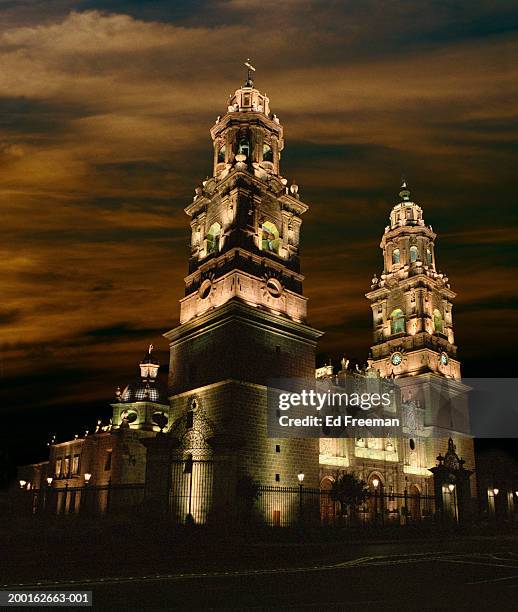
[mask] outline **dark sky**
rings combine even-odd
[[[437,235],[437,261],[458,294],[454,310],[456,338],[465,376],[513,376],[518,296],[517,284],[518,52],[518,9],[512,1],[382,0],[331,1],[309,0],[130,1],[0,0],[0,198],[1,206],[0,311],[2,430],[17,458],[38,456],[50,431],[68,435],[108,411],[115,387],[133,378],[138,361],[151,341],[166,364],[167,344],[161,334],[176,325],[188,255],[189,223],[182,209],[192,200],[194,189],[211,170],[211,143],[208,131],[216,116],[225,112],[227,98],[244,80],[243,60],[250,56],[257,69],[255,85],[267,95],[286,130],[281,173],[299,183],[301,198],[311,206],[303,224],[302,257],[310,324],[325,331],[319,358],[366,357],[371,339],[371,310],[364,296],[373,273],[381,270],[380,240],[403,173]]]

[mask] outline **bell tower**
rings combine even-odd
[[[379,278],[375,274],[366,297],[370,300],[373,315],[374,341],[371,347],[370,364],[384,377],[396,377],[400,387],[404,410],[404,430],[409,437],[400,442],[405,458],[404,473],[420,473],[421,468],[414,468],[416,454],[423,453],[420,464],[428,467],[435,464],[435,457],[446,452],[448,441],[452,437],[470,466],[474,466],[474,453],[469,420],[468,387],[461,382],[460,363],[457,358],[457,348],[454,342],[452,304],[455,294],[450,287],[448,277],[437,269],[435,245],[436,235],[430,226],[425,224],[422,208],[412,200],[407,184],[403,181],[397,202],[390,214],[390,221],[383,234],[380,246],[383,252],[384,269]],[[422,425],[419,436],[412,424],[412,411]],[[424,467],[424,474],[430,472]]]
[[[211,131],[213,146],[213,175],[196,188],[193,201],[185,210],[191,218],[191,250],[184,298],[181,302],[180,322],[184,323],[235,298],[252,306],[287,317],[292,321],[303,322],[306,318],[306,300],[302,294],[302,279],[299,261],[299,244],[301,217],[308,207],[300,200],[297,185],[288,186],[287,180],[280,175],[280,158],[284,143],[282,127],[276,115],[271,115],[268,97],[256,90],[250,76],[244,85],[229,97],[226,115],[218,117]]]
[[[185,297],[180,300],[180,325],[165,334],[170,343],[170,379],[172,423],[169,435],[174,437],[175,457],[207,458],[214,461],[214,487],[220,477],[232,489],[241,476],[251,477],[265,485],[297,486],[297,473],[304,471],[307,486],[318,486],[318,440],[273,439],[267,437],[267,386],[277,378],[314,378],[316,341],[322,334],[306,324],[306,299],[303,295],[303,277],[300,271],[299,244],[302,216],[309,208],[300,198],[297,185],[289,183],[281,174],[280,160],[284,142],[283,128],[277,116],[271,112],[269,98],[254,87],[249,66],[246,82],[229,97],[224,115],[217,118],[210,131],[213,148],[213,173],[196,188],[193,200],[184,210],[190,218],[191,238],[188,271],[185,281]]]
[[[431,227],[425,224],[422,208],[411,199],[410,192],[404,180],[399,193],[399,200],[390,213],[390,223],[385,229],[380,246],[383,252],[384,268],[379,279],[376,274],[372,280],[371,291],[365,295],[371,301],[374,329],[374,343],[371,348],[372,365],[383,375],[398,377],[428,373],[434,373],[451,379],[460,380],[460,364],[456,357],[457,349],[454,343],[452,312],[452,301],[455,297],[447,276],[436,269],[435,242],[436,235]]]

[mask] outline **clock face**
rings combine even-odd
[[[441,358],[440,356],[441,364],[445,366],[447,365],[449,360],[447,354],[445,353],[441,353]]]
[[[402,357],[401,353],[397,352],[395,352],[394,354],[393,352],[391,359],[391,363],[396,366],[400,365],[402,361]]]

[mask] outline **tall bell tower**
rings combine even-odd
[[[213,173],[196,188],[193,200],[185,209],[190,218],[191,238],[188,274],[185,279],[185,296],[180,302],[180,325],[165,334],[170,343],[170,377],[172,420],[170,435],[175,437],[176,457],[212,458],[220,468],[214,472],[214,483],[219,477],[229,482],[245,474],[266,485],[295,486],[298,472],[304,471],[307,486],[318,486],[318,440],[276,440],[267,437],[267,386],[272,379],[294,377],[311,379],[314,375],[316,341],[322,334],[306,324],[306,299],[302,293],[303,277],[300,272],[299,245],[302,216],[309,208],[300,199],[297,185],[291,184],[281,175],[280,160],[284,142],[283,129],[277,116],[271,112],[269,98],[254,87],[249,67],[247,81],[230,96],[223,116],[218,117],[210,132],[213,145]]]
[[[431,227],[425,224],[422,208],[412,200],[407,184],[403,182],[399,195],[399,200],[390,213],[390,223],[385,229],[380,246],[383,252],[384,269],[379,278],[375,275],[372,280],[371,291],[365,295],[371,301],[374,329],[374,343],[371,348],[372,365],[383,375],[398,377],[428,373],[434,373],[455,380],[460,380],[460,364],[457,358],[457,349],[454,343],[452,304],[455,294],[451,289],[447,276],[436,269],[435,242],[436,235]]]
[[[287,186],[287,180],[280,175],[280,158],[284,143],[283,130],[278,118],[270,110],[268,97],[256,90],[250,77],[230,98],[226,114],[218,118],[211,130],[214,157],[213,175],[196,188],[193,201],[185,210],[191,218],[191,250],[185,296],[181,303],[180,322],[184,323],[235,298],[242,302],[300,323],[306,320],[306,300],[302,295],[302,279],[299,261],[299,245],[301,217],[308,207],[299,198],[297,185]]]

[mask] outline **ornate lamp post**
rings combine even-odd
[[[494,508],[495,522],[499,521],[498,520],[497,511],[497,507],[496,505],[497,501],[497,497],[500,491],[499,490],[497,487],[493,488],[494,502]]]
[[[50,491],[52,486],[53,478],[49,476],[46,479],[47,486],[44,492],[43,505],[43,512],[44,512],[48,509],[49,503]]]
[[[299,522],[302,523],[303,501],[303,484],[304,478],[305,476],[303,472],[299,472],[297,476],[299,483]]]
[[[457,523],[458,522],[457,507],[456,493],[456,489],[455,484],[451,483],[448,486],[449,491],[451,497],[453,494],[453,498],[454,518]]]
[[[378,478],[373,478],[372,483],[374,487],[374,520],[375,524],[377,524],[378,516],[378,510],[377,495],[378,487],[380,482]]]
[[[497,522],[497,521],[496,498],[499,493],[499,489],[495,487],[496,488],[490,489],[489,488],[487,492],[488,500],[488,519],[490,518],[491,506],[491,496],[492,498],[492,506],[495,522]]]
[[[92,474],[87,472],[84,475],[84,510],[87,511],[88,509],[88,486],[92,476]],[[83,509],[83,502],[81,505],[81,509]]]

